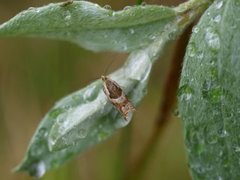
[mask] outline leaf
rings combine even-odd
[[[240,148],[240,138],[239,134],[240,128],[240,103],[239,99],[240,89],[240,48],[239,44],[240,40],[240,0],[216,0],[204,14],[198,24],[194,29],[186,54],[181,80],[179,94],[179,104],[180,112],[184,122],[186,144],[188,152],[188,157],[193,179],[238,179],[240,176],[239,166]]]
[[[62,99],[46,114],[35,133],[31,141],[24,159],[20,165],[15,169],[18,171],[26,171],[31,175],[39,177],[43,176],[45,172],[61,165],[84,150],[106,139],[116,130],[127,125],[131,119],[125,121],[114,107],[108,102],[107,97],[103,94],[101,81],[97,80],[88,86]],[[185,13],[166,25],[162,34],[146,47],[132,52],[124,66],[109,76],[114,80],[119,83],[135,106],[141,101],[145,94],[148,80],[152,65],[160,56],[166,44],[173,39],[177,38],[182,32],[207,6],[206,1],[202,1],[201,5],[193,6],[186,3],[185,5],[175,9],[176,12],[183,12],[181,8],[186,9]]]
[[[151,43],[164,31],[166,24],[175,20],[178,14],[174,9],[162,6],[151,5],[141,6],[136,6],[117,12],[107,9],[101,7],[96,4],[84,1],[74,1],[73,3],[67,6],[62,6],[62,3],[52,4],[37,8],[31,8],[16,15],[16,16],[0,26],[0,37],[19,36],[40,37],[64,40],[76,43],[85,48],[96,51],[105,51],[107,50],[128,52],[148,45]]]
[[[47,170],[58,167],[60,165],[65,161],[82,151],[106,139],[117,129],[126,126],[130,121],[126,121],[111,104],[107,99],[102,90],[102,84],[100,80],[97,80],[85,88],[70,95],[60,100],[44,118],[33,137],[25,158],[21,164],[17,169],[19,171],[28,171],[30,175],[41,177],[45,172]],[[135,105],[138,104],[145,94],[146,92],[146,87],[150,71],[153,63],[159,55],[160,52],[167,41],[166,36],[164,40],[160,40],[149,46],[149,48],[131,53],[128,62],[121,68],[117,71],[113,73],[110,77],[119,83],[127,94],[130,99]]]

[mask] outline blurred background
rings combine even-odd
[[[48,110],[53,106],[54,102],[74,91],[82,88],[105,73],[107,67],[112,59],[115,59],[111,66],[109,71],[112,71],[123,64],[128,54],[112,53],[94,53],[83,49],[73,44],[66,42],[43,39],[17,38],[11,39],[0,39],[0,169],[1,179],[6,180],[27,180],[32,178],[23,173],[14,174],[10,172],[22,159],[32,136],[41,119]],[[162,96],[162,90],[164,78],[166,71],[165,67],[172,55],[171,48],[174,48],[174,43],[166,53],[164,58],[160,59],[154,66],[148,88],[148,93],[136,111],[134,119],[129,126],[118,131],[108,140],[83,153],[60,168],[52,171],[46,174],[43,179],[46,180],[113,180],[117,179],[119,171],[118,161],[123,155],[123,149],[122,142],[128,135],[130,139],[130,145],[127,158],[127,162],[131,164],[139,155],[147,143],[155,122]],[[142,174],[143,179],[154,180],[186,180],[190,179],[188,172],[183,138],[183,134],[181,120],[172,115],[157,145],[155,153],[151,157]],[[30,7],[40,6],[57,1],[41,0],[29,0],[25,1],[13,0],[0,0],[0,23],[4,22],[15,15],[19,12]],[[107,4],[111,6],[113,10],[119,10],[127,6],[136,4],[134,0],[95,0],[95,2],[103,6]],[[177,5],[184,0],[147,0],[147,4],[161,4],[171,6]]]

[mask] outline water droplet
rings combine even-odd
[[[220,1],[216,2],[216,6],[215,4],[216,9],[220,9],[223,5],[223,1],[222,0],[218,0]]]
[[[233,148],[235,152],[240,152],[240,146],[236,146]]]
[[[215,127],[210,125],[208,126],[207,126],[205,130],[206,138],[207,143],[212,144],[214,144],[218,142],[218,133],[212,129]]]
[[[78,137],[81,138],[81,139],[86,137],[88,133],[88,130],[86,129],[80,128],[77,132]]]
[[[67,12],[66,10],[64,19],[67,21],[69,21],[71,18],[71,14],[68,10]]]
[[[58,108],[56,109],[51,110],[50,114],[49,112],[49,116],[53,119],[57,118],[60,114],[64,112],[65,111],[61,108]]]
[[[156,36],[154,35],[150,35],[149,38],[151,40],[155,40],[156,38]]]
[[[91,101],[96,98],[96,96],[97,92],[96,94],[97,89],[96,91],[96,85],[92,86],[89,86],[88,89],[87,88],[83,95],[84,100],[89,101]]]
[[[213,21],[217,23],[219,23],[221,20],[221,15],[217,15],[217,16],[213,18]]]
[[[131,6],[126,6],[122,9],[127,10],[133,7]]]
[[[99,142],[106,140],[108,138],[110,134],[108,132],[102,131],[98,133],[97,137]]]
[[[103,8],[110,10],[112,9],[110,5],[107,5],[103,6]]]
[[[40,9],[39,8],[31,7],[27,9],[30,10],[37,12],[35,13],[38,13],[40,12]]]
[[[46,171],[46,167],[44,162],[42,161],[41,161],[37,164],[32,165],[35,166],[33,168],[35,171],[33,175],[38,178],[42,177],[45,173]]]
[[[219,137],[223,138],[229,136],[229,133],[224,129],[220,129],[218,133],[219,133]]]
[[[174,115],[175,116],[179,118],[181,117],[180,114],[179,110],[180,109],[176,108],[173,113]]]
[[[179,90],[178,95],[179,96],[181,100],[187,101],[191,99],[193,94],[193,90],[190,86],[186,85],[182,85],[184,86],[181,86]]]
[[[50,153],[52,151],[52,147],[55,145],[55,141],[51,138],[48,138],[48,146]]]
[[[120,118],[118,118],[117,119],[114,124],[114,127],[118,129],[119,128],[121,128],[127,126],[132,118],[133,114],[134,113],[129,113],[127,119],[127,120],[123,118],[119,113],[118,116],[119,117],[120,115]]]
[[[202,60],[204,56],[203,52],[198,52],[196,56],[197,58],[201,60],[201,58]]]
[[[220,157],[223,155],[223,151],[220,149],[218,153],[218,157],[219,155]]]
[[[38,136],[47,137],[48,133],[46,128],[41,128],[38,133],[40,135]]]
[[[104,34],[103,36],[105,39],[108,38],[108,34]]]
[[[129,31],[130,31],[130,34],[134,34],[135,32],[135,30],[131,28]]]
[[[188,51],[187,51],[189,56],[192,57],[194,57],[196,55],[196,51],[197,51],[195,43],[191,43],[191,45],[190,43],[188,47]]]
[[[129,48],[128,47],[127,45],[123,45],[122,50],[125,51]]]
[[[198,28],[197,26],[193,28],[193,32],[196,33],[198,33],[200,29],[199,30],[199,26]]]
[[[213,103],[217,103],[221,101],[222,94],[222,90],[219,88],[213,88],[215,89],[211,89],[209,92],[209,97],[211,102]]]
[[[217,33],[212,30],[209,28],[208,27],[206,31],[205,40],[206,40],[209,47],[213,50],[218,50],[220,47],[220,39]]]

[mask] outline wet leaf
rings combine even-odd
[[[216,0],[204,14],[198,24],[193,30],[192,37],[188,46],[181,79],[179,95],[180,110],[184,123],[186,144],[188,152],[189,163],[192,173],[193,179],[238,179],[240,176],[239,168],[240,164],[239,157],[240,138],[239,134],[240,128],[240,100],[239,102],[240,86],[240,48],[239,44],[240,40],[240,0]]]
[[[116,130],[127,125],[131,119],[131,116],[127,122],[112,105],[107,99],[102,90],[102,84],[99,79],[88,86],[62,99],[46,114],[35,133],[31,141],[24,159],[20,165],[15,169],[18,171],[26,171],[31,175],[39,177],[43,176],[45,172],[61,165],[84,150],[106,139]],[[160,36],[156,37],[154,41],[143,48],[131,52],[126,63],[118,70],[109,76],[121,86],[128,97],[135,106],[141,101],[145,94],[148,80],[152,65],[160,56],[165,45],[170,41],[178,37],[187,26],[207,7],[207,2],[203,0],[201,4],[197,3],[196,6],[191,3],[184,4],[174,9],[174,11],[183,13],[165,26]],[[55,10],[61,8],[68,8],[83,5],[79,7],[94,6],[90,3],[84,2],[76,2],[68,7],[62,7],[54,5],[47,6],[42,9],[51,7]],[[127,27],[129,22],[123,22],[126,20],[120,18],[104,25],[109,28],[116,23],[116,26],[122,27],[123,25]],[[4,29],[10,29],[11,21],[14,25],[18,16],[0,28],[0,32]],[[98,14],[95,14],[95,9],[89,17],[95,18],[102,17]],[[95,26],[94,22],[85,22],[91,29]],[[139,21],[133,18],[130,22],[138,26]],[[99,30],[102,25],[100,22],[105,23],[99,18]],[[22,32],[16,28],[15,32]],[[143,19],[140,23],[146,23]],[[104,12],[108,10],[99,9]],[[92,8],[100,9],[97,6]],[[125,11],[132,13],[132,10]],[[131,19],[131,13],[128,18]],[[55,27],[54,23],[50,24]],[[119,14],[124,13],[119,11]],[[33,9],[30,11],[37,11]],[[195,2],[201,2],[199,0]],[[81,26],[81,23],[77,25]],[[91,8],[86,10],[91,10]]]
[[[131,116],[127,122],[112,105],[108,100],[102,90],[102,82],[99,79],[88,86],[60,100],[47,114],[39,126],[31,142],[25,158],[21,164],[17,169],[19,171],[27,171],[34,176],[41,177],[45,172],[47,170],[57,167],[80,152],[106,139],[117,129],[125,126],[130,122]],[[128,61],[126,62],[124,66],[109,76],[114,80],[118,82],[134,105],[138,104],[146,93],[146,87],[152,64],[157,58],[163,47],[168,40],[165,35],[165,39],[160,39],[146,49],[136,51],[130,54]]]
[[[108,50],[117,51],[126,51],[128,52],[148,45],[154,41],[164,30],[167,23],[175,21],[178,14],[174,9],[162,6],[151,5],[141,6],[136,6],[120,11],[114,11],[108,8],[107,9],[90,2],[82,1],[75,1],[71,4],[66,6],[62,6],[62,3],[52,4],[37,8],[31,8],[18,14],[16,16],[0,26],[0,37],[19,36],[41,37],[65,40],[76,43],[85,48],[96,51],[104,51]]]

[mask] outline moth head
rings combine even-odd
[[[103,75],[101,77],[102,81],[106,81],[107,79],[107,77]]]

